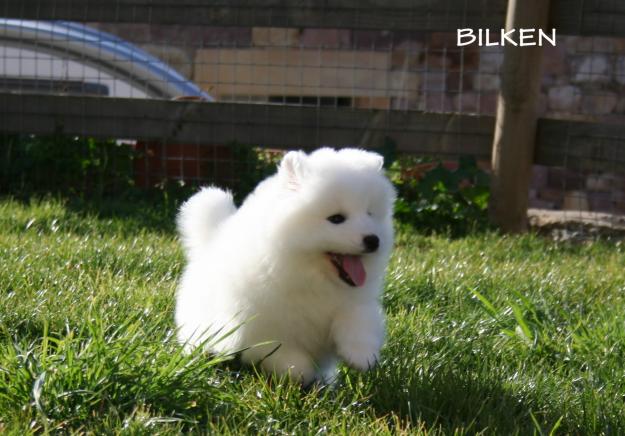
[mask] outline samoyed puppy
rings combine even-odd
[[[287,374],[305,384],[332,379],[340,358],[357,370],[366,370],[376,363],[384,338],[384,318],[379,300],[386,268],[393,243],[392,212],[396,194],[392,185],[382,172],[383,158],[378,154],[357,149],[336,150],[323,148],[309,154],[299,151],[288,152],[283,158],[276,174],[261,182],[237,210],[230,193],[214,187],[203,188],[181,207],[177,223],[188,261],[177,292],[175,317],[179,340],[189,348],[201,346],[214,353],[241,353],[242,362],[258,364],[267,373]]]

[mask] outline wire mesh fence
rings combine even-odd
[[[553,222],[555,216],[559,221],[574,223],[578,233],[588,233],[588,226],[611,227],[622,230],[622,220],[619,216],[625,213],[625,175],[622,160],[625,143],[621,135],[623,123],[625,119],[624,92],[625,39],[613,37],[588,37],[564,36],[559,39],[558,46],[546,48],[541,91],[541,115],[548,118],[563,120],[564,137],[558,139],[561,150],[555,166],[535,165],[533,181],[530,191],[531,206],[540,209],[560,210],[560,213],[548,215],[540,211],[531,211],[537,221]],[[538,149],[538,159],[542,155]]]
[[[377,30],[214,27],[137,23],[77,23],[4,20],[4,34],[11,34],[1,52],[4,91],[27,93],[36,92],[56,95],[215,100],[221,102],[265,104],[252,115],[261,120],[247,120],[234,109],[231,115],[222,115],[220,130],[232,131],[252,127],[264,132],[253,145],[283,147],[272,137],[293,136],[292,147],[359,145],[373,135],[377,141],[388,132],[391,112],[416,110],[445,113],[454,112],[493,114],[497,90],[482,84],[497,77],[493,67],[481,73],[476,50],[455,47],[453,34]],[[154,138],[139,141],[135,147],[143,156],[136,164],[137,184],[145,186],[161,181],[163,177],[200,182],[215,180],[231,182],[238,172],[224,135],[217,135],[214,129],[205,129],[201,139],[189,138],[182,143]],[[91,103],[99,105],[93,113],[78,114],[75,118],[85,134],[100,135],[99,128],[105,124],[103,102]],[[346,110],[378,110],[373,122],[360,114],[351,125],[334,125],[333,119],[321,126],[325,109],[340,110],[343,117],[354,118]],[[453,141],[452,153],[442,147],[423,145],[423,151],[430,154],[457,155],[459,149],[472,153],[471,146],[476,140],[455,135],[446,141]],[[289,106],[288,116],[276,117],[269,106]],[[128,118],[138,121],[135,109],[122,114],[113,112],[110,118]],[[479,154],[485,160],[488,156],[488,140],[484,140]],[[419,149],[419,140],[406,135],[406,142]],[[410,123],[405,122],[396,129],[409,133]],[[11,109],[19,123],[22,119],[20,110]],[[291,125],[294,119],[304,120],[293,129]],[[89,126],[98,123],[98,132]],[[430,133],[421,125],[421,133]],[[232,141],[242,142],[233,134]],[[28,133],[28,125],[20,129]]]
[[[278,2],[254,5],[248,2],[218,3],[209,8],[194,1],[183,6],[161,1],[146,6],[129,0],[120,0],[106,9],[100,1],[77,2],[28,0],[18,7],[11,1],[0,2],[7,18],[0,20],[0,89],[4,102],[0,127],[3,132],[28,134],[59,130],[70,134],[132,140],[136,154],[133,176],[137,186],[151,186],[166,179],[202,183],[217,182],[232,184],[246,171],[232,143],[271,148],[310,148],[322,145],[380,147],[390,138],[401,152],[438,156],[446,161],[464,154],[474,155],[487,168],[503,60],[502,46],[458,46],[455,29],[463,27],[502,28],[506,1],[392,2],[384,8],[347,1],[338,6],[285,6]],[[625,38],[618,37],[623,10],[617,2],[605,2],[591,12],[583,2],[568,6],[557,0],[552,7],[552,21],[559,33],[556,47],[546,46],[539,103],[540,122],[530,195],[531,208],[557,210],[589,220],[589,212],[617,215],[625,213],[625,174],[623,149],[625,133],[619,126],[625,121]],[[41,95],[65,97],[64,101],[39,99]],[[568,33],[610,35],[601,37],[564,35]],[[498,42],[497,31],[491,41]]]

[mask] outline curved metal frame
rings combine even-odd
[[[74,22],[58,21],[37,21],[0,18],[0,41],[6,41],[14,45],[46,52],[61,57],[88,64],[125,80],[134,86],[142,90],[152,97],[161,98],[192,97],[214,102],[212,97],[163,62],[130,43],[113,35]]]

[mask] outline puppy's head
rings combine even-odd
[[[309,155],[302,152],[289,152],[283,159],[278,170],[278,179],[286,199],[285,224],[286,231],[283,236],[290,239],[284,242],[297,252],[307,256],[313,267],[321,268],[329,279],[348,287],[362,287],[373,277],[378,277],[382,274],[393,243],[392,214],[395,192],[382,170],[383,158],[375,153],[354,149],[335,150],[323,148]]]

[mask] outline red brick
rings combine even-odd
[[[231,159],[233,158],[233,154],[231,148],[228,146],[224,146],[216,145],[211,147],[212,149],[212,156],[216,159]]]
[[[461,90],[465,91],[471,89],[472,85],[472,79],[471,75],[457,71],[448,71],[446,80],[447,92],[457,92]]]
[[[194,159],[192,160],[182,160],[182,174],[185,180],[196,178],[198,178],[200,174],[199,171],[199,162]]]
[[[455,33],[445,32],[446,33],[436,32],[435,33],[431,33],[428,42],[428,46],[430,49],[457,48],[457,37]]]
[[[183,156],[182,145],[180,144],[165,144],[164,148],[165,152],[165,157],[168,158],[179,158]]]
[[[308,28],[303,30],[300,36],[300,42],[303,47],[308,48],[318,48],[322,47],[329,48],[350,48],[351,44],[351,31],[346,29],[324,29]]]
[[[166,159],[165,162],[165,175],[169,178],[178,178],[182,176],[182,160]]]

